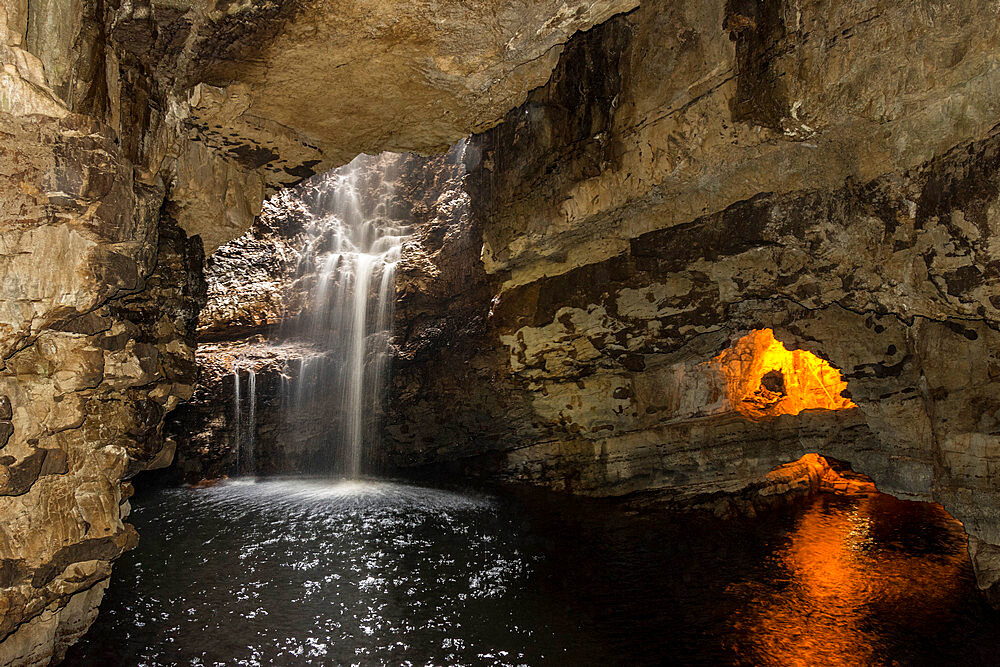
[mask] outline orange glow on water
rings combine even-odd
[[[750,603],[732,621],[745,643],[735,649],[759,665],[786,666],[883,664],[892,656],[879,655],[879,641],[871,626],[881,614],[900,608],[912,611],[929,628],[934,628],[939,601],[960,595],[955,582],[961,580],[963,561],[961,552],[931,558],[903,550],[882,548],[876,535],[893,516],[912,521],[918,512],[941,515],[941,521],[953,521],[938,507],[900,501],[879,494],[850,501],[854,506],[852,511],[832,510],[819,501],[799,519],[786,544],[775,553],[772,565],[776,570],[774,589],[756,590]]]
[[[730,402],[739,412],[752,419],[796,414],[808,409],[842,410],[858,406],[849,399],[840,395],[848,387],[840,372],[826,361],[805,350],[789,350],[775,338],[771,329],[760,329],[752,332],[712,360],[721,365]]]

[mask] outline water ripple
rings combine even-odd
[[[975,593],[961,528],[938,508],[879,496],[858,500],[820,498],[746,522],[722,522],[656,514],[632,516],[608,503],[547,497],[525,500],[456,493],[388,482],[277,479],[264,481],[239,480],[204,489],[166,489],[135,498],[133,519],[142,537],[139,548],[121,559],[94,628],[68,658],[68,665],[563,665],[752,664],[756,665],[991,664],[1000,620]]]

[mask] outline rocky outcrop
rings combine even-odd
[[[472,143],[482,154],[482,206],[497,209],[486,224],[484,258],[491,273],[509,272],[507,286],[519,285],[624,253],[630,240],[650,231],[680,225],[759,195],[842,187],[846,180],[863,185],[885,174],[912,170],[968,141],[985,137],[997,123],[996,67],[997,25],[977,18],[991,14],[989,2],[972,2],[945,16],[916,3],[901,1],[872,4],[845,0],[811,4],[775,0],[757,3],[646,3],[639,10],[598,27],[569,44],[551,83],[535,92],[495,130]]]
[[[546,82],[564,43],[576,31],[586,29],[638,4],[635,0],[605,0],[582,2],[447,3],[434,5],[397,1],[369,5],[293,0],[245,3],[187,0],[193,33],[186,46],[186,84],[193,99],[190,124],[203,143],[249,168],[260,170],[273,189],[347,162],[360,153],[441,151],[472,132],[489,126],[523,100],[528,91]]]
[[[173,445],[162,436],[162,416],[194,390],[193,331],[202,294],[200,242],[189,240],[169,219],[159,219],[162,186],[136,175],[135,164],[113,129],[120,111],[93,87],[106,80],[104,54],[94,7],[37,6],[15,1],[0,11],[0,58],[4,65],[0,111],[0,198],[1,297],[0,302],[0,393],[3,397],[0,460],[0,570],[0,662],[16,666],[59,661],[67,646],[84,633],[95,615],[114,560],[137,539],[134,530],[122,521],[128,515],[129,479],[142,469],[168,465]]]
[[[158,221],[154,195],[131,181],[131,170],[101,127],[72,113],[60,119],[36,118],[9,121],[0,157],[8,180],[2,189],[12,205],[4,207],[5,291],[3,366],[0,376],[5,436],[0,455],[1,577],[0,663],[37,664],[60,659],[67,646],[84,633],[95,615],[114,560],[136,541],[135,531],[124,522],[132,486],[127,480],[141,470],[169,465],[174,445],[162,433],[162,416],[194,391],[193,332],[204,291],[201,275],[202,247],[166,219]]]
[[[264,202],[261,214],[249,231],[230,241],[206,259],[206,277],[208,288],[208,299],[199,321],[200,340],[236,340],[274,333],[286,315],[292,316],[297,312],[287,300],[291,283],[295,280],[295,271],[300,259],[302,224],[310,212],[295,190],[284,190]]]
[[[407,401],[390,419],[389,457],[397,464],[525,481],[601,496],[657,489],[664,496],[688,501],[761,483],[773,468],[810,453],[830,454],[873,478],[879,489],[906,498],[938,501],[965,525],[983,589],[997,586],[990,545],[1000,544],[997,400],[998,273],[992,250],[997,232],[1000,100],[996,96],[998,29],[986,3],[972,2],[945,16],[920,3],[796,2],[722,3],[652,2],[570,41],[549,84],[533,92],[501,125],[470,140],[467,156],[472,213],[481,226],[486,283],[496,287],[476,308],[485,323],[438,350],[407,387]],[[789,349],[809,351],[839,369],[847,386],[843,409],[810,409],[794,414],[750,414],[727,393],[727,376],[717,361],[749,334],[767,329]],[[752,387],[766,408],[782,386],[775,376]],[[441,443],[431,434],[442,420],[462,427],[442,429]]]

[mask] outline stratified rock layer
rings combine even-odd
[[[111,31],[132,56],[139,59],[166,93],[165,113],[152,112],[170,133],[183,139],[173,144],[161,140],[150,148],[174,160],[170,170],[169,210],[189,234],[201,234],[209,253],[249,228],[265,195],[352,160],[358,153],[442,151],[467,134],[490,126],[548,78],[568,37],[638,5],[637,0],[412,3],[402,0],[362,3],[327,0],[144,0],[125,4],[113,15]]]
[[[213,251],[251,226],[266,193],[347,161],[362,149],[436,149],[475,128],[488,127],[547,78],[565,39],[636,2],[465,3],[348,5],[312,0],[134,0],[130,2],[9,0],[0,9],[0,363],[0,663],[31,666],[57,660],[94,617],[114,559],[136,540],[126,523],[129,478],[141,470],[169,464],[174,445],[162,435],[163,416],[192,393],[195,373],[193,327],[203,300],[202,248]],[[252,328],[274,320],[274,312],[244,326]]]
[[[389,420],[389,457],[398,465],[521,480],[587,494],[605,495],[655,489],[675,499],[694,499],[759,483],[774,468],[813,451],[847,461],[895,496],[937,501],[965,524],[981,587],[996,590],[995,544],[1000,544],[1000,373],[1000,266],[995,262],[1000,208],[1000,100],[997,89],[1000,30],[988,2],[972,2],[945,14],[918,2],[812,2],[704,3],[651,1],[570,41],[549,84],[533,92],[501,125],[472,139],[467,154],[472,214],[482,229],[484,267],[496,289],[476,309],[484,325],[429,351],[427,363],[396,378],[405,389]],[[754,418],[727,398],[725,376],[710,364],[748,334],[769,328],[787,348],[812,351],[842,373],[853,408]]]

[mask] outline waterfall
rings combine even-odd
[[[299,313],[284,324],[283,336],[309,345],[316,353],[301,357],[298,375],[283,386],[282,401],[293,424],[322,428],[325,453],[316,468],[356,478],[365,471],[371,447],[377,443],[382,391],[389,356],[388,349],[395,296],[395,268],[407,230],[404,224],[392,218],[393,172],[397,155],[386,154],[376,157],[361,155],[348,165],[315,180],[305,195],[310,213],[304,225],[305,242],[297,270],[296,291],[306,294]]]
[[[234,365],[233,369],[234,379],[234,407],[233,432],[235,444],[235,471],[237,475],[240,470],[241,430],[242,418],[240,380],[239,369]]]
[[[234,473],[239,474],[252,474],[256,472],[255,465],[257,409],[256,371],[252,368],[247,369],[246,397],[242,395],[240,369],[235,363],[233,369],[234,381],[234,408],[233,431],[235,455]],[[246,410],[243,409],[246,402]]]
[[[256,435],[256,400],[257,396],[256,381],[256,374],[254,368],[248,369],[248,385],[247,389],[249,406],[248,407],[247,423],[244,429],[245,461],[246,472],[251,473],[256,472],[255,465]]]

